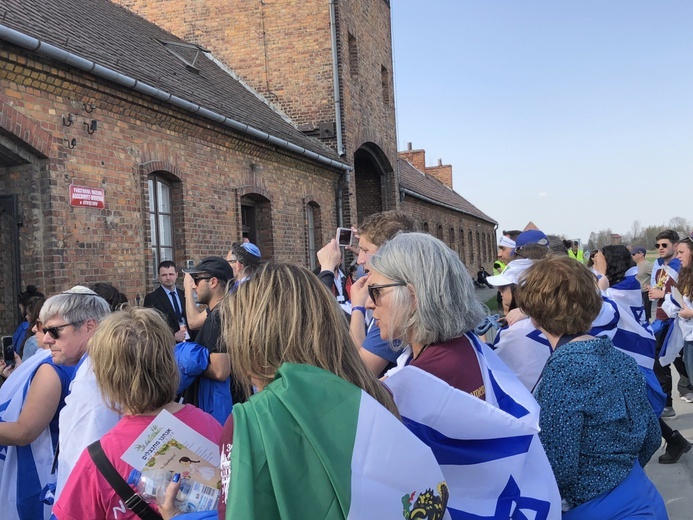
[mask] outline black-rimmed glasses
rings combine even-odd
[[[193,276],[192,278],[195,285],[197,285],[200,281],[204,280],[208,280],[214,277],[210,276],[201,276],[197,277]]]
[[[42,323],[37,321],[37,329],[45,334],[49,334],[54,340],[59,340],[62,329],[68,326],[75,325],[75,323],[68,323],[57,326],[49,327],[43,327]]]
[[[656,243],[655,246],[657,249],[661,248],[665,249],[669,247],[669,244],[665,243]]]
[[[368,293],[370,298],[377,307],[380,303],[380,295],[381,289],[391,287],[407,286],[405,282],[396,282],[389,284],[378,284],[368,285]]]

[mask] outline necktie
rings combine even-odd
[[[180,323],[182,319],[182,315],[180,306],[179,305],[177,295],[175,291],[170,291],[171,298],[173,303],[173,307],[178,321]]]

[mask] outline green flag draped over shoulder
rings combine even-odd
[[[447,489],[441,471],[430,450],[388,411],[362,390],[329,372],[312,366],[286,363],[279,370],[274,381],[246,403],[233,406],[234,426],[230,484],[226,513],[226,519],[289,520],[322,520],[368,518],[407,519],[422,518],[439,519],[446,518]]]

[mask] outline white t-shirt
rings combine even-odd
[[[96,379],[89,356],[85,354],[80,366],[70,386],[70,392],[65,401],[65,405],[59,416],[59,439],[58,474],[55,497],[56,503],[70,473],[84,449],[90,444],[99,439],[106,433],[120,420],[120,416],[106,406]]]

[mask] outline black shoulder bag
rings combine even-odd
[[[132,489],[117,471],[105,454],[99,440],[88,446],[88,451],[96,467],[124,502],[125,506],[143,520],[162,520],[162,517],[150,507],[148,503],[137,493]]]

